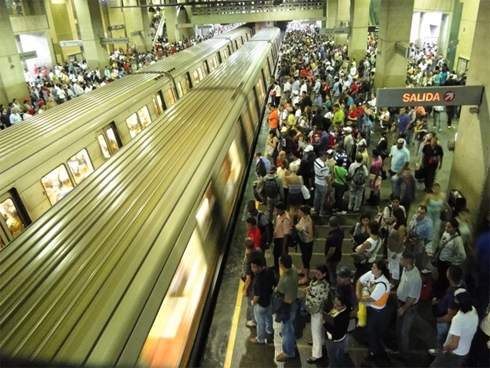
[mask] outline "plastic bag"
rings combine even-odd
[[[358,317],[358,327],[365,327],[367,324],[367,308],[363,303],[359,302],[359,310],[357,315]]]

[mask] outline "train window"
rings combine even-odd
[[[97,139],[103,155],[106,158],[110,158],[111,155],[109,150],[107,142],[103,134],[101,134],[97,136]]]
[[[44,188],[46,194],[52,206],[60,200],[73,189],[73,184],[70,178],[66,169],[65,165],[62,164],[53,170],[43,177],[42,176],[41,182]]]
[[[272,71],[274,68],[274,64],[270,55],[268,57],[268,61]]]
[[[264,75],[266,83],[266,85],[270,85],[271,73],[268,63],[267,62],[264,66]]]
[[[160,90],[157,94],[154,94],[153,99],[153,103],[155,111],[157,115],[157,116],[162,114],[165,108],[164,109],[163,99],[161,95],[161,94]]]
[[[192,86],[191,80],[189,72],[187,72],[184,76],[186,82],[187,90],[191,90]]]
[[[265,91],[264,87],[263,80],[262,78],[259,78],[259,80],[256,86],[256,90],[258,99],[259,101],[263,101],[265,96]]]
[[[226,157],[221,168],[220,174],[223,179],[225,183],[224,205],[229,209],[226,215],[226,221],[230,218],[233,205],[234,199],[238,190],[239,179],[240,179],[242,169],[242,165],[237,145],[234,139]],[[241,125],[240,120],[236,124]]]
[[[256,97],[253,91],[252,90],[248,97],[249,110],[251,111],[251,115],[254,126],[256,123],[258,126],[259,118],[259,111],[260,111],[258,102],[257,101]]]
[[[208,261],[197,228],[186,247],[177,269],[144,344],[139,359],[141,365],[153,367],[179,367],[189,339],[204,303],[201,298],[207,287],[209,280],[207,276],[209,271]]]
[[[179,98],[180,98],[184,95],[181,82],[177,82],[177,91]]]
[[[174,94],[174,91],[172,89],[168,89],[167,94],[168,92],[169,99],[171,104],[174,104],[176,102]]]
[[[145,127],[149,124],[151,123],[151,118],[149,114],[148,108],[147,106],[143,106],[139,111],[138,109],[138,114],[139,120],[142,126]]]
[[[112,122],[106,130],[105,129],[107,140],[108,138],[109,145],[110,151],[111,149],[112,154],[116,153],[120,148],[122,144],[119,142],[121,142],[117,133],[114,122],[113,124]]]
[[[137,115],[135,113],[128,118],[126,120],[129,132],[132,138],[133,138],[138,134],[141,132],[142,128],[138,121]]]
[[[226,49],[222,50],[221,53],[222,61],[225,61],[228,57],[228,50]]]
[[[22,232],[26,226],[20,218],[18,209],[17,209],[12,198],[8,198],[0,203],[0,214],[2,215],[2,219],[12,238],[14,238]],[[7,243],[9,239],[3,239],[3,244]],[[0,249],[4,246],[0,245]]]
[[[203,80],[204,78],[204,76],[203,71],[201,67],[200,66],[197,70],[199,75],[200,80]]]
[[[244,127],[246,138],[247,143],[250,144],[251,144],[253,137],[253,133],[254,129],[253,128],[253,124],[251,116],[249,111],[248,108],[245,112],[244,117],[245,126]]]
[[[212,223],[213,217],[211,212],[215,203],[215,198],[213,194],[212,187],[213,187],[211,182],[207,188],[203,198],[197,212],[196,217],[199,227],[200,232],[202,239],[206,239],[208,233]]]
[[[87,151],[86,149],[82,149],[82,150],[68,160],[68,166],[74,178],[76,184],[80,183],[89,175],[94,171],[94,169]]]

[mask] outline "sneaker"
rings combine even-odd
[[[265,341],[263,342],[258,341],[257,338],[258,337],[254,337],[250,339],[250,343],[251,342],[255,344],[257,344],[264,345],[265,343]]]
[[[429,349],[428,352],[431,356],[436,356],[437,352],[437,349]]]
[[[452,129],[452,126],[447,126],[448,129]]]
[[[252,328],[257,326],[257,324],[250,320],[246,322],[246,327]]]
[[[311,357],[307,359],[307,363],[309,364],[313,364],[318,360],[321,358],[317,358]]]
[[[266,338],[266,345],[269,346],[274,346],[274,340],[273,338],[269,339]]]
[[[440,128],[437,130],[440,132],[443,130]]]
[[[282,353],[276,356],[276,361],[282,362],[287,360],[293,358],[293,356],[289,356],[284,353]]]
[[[346,215],[347,213],[347,211],[342,211],[338,213],[341,215]]]

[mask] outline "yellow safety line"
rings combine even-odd
[[[231,366],[232,357],[235,343],[240,313],[243,295],[244,282],[240,280],[240,284],[239,286],[235,305],[235,309],[232,321],[232,325],[231,327],[229,340],[227,348],[227,351],[224,364],[224,368],[230,368]]]

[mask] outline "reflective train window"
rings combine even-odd
[[[107,126],[105,132],[108,140],[109,146],[109,148],[112,153],[113,154],[119,151],[119,150],[122,145],[114,123],[111,123],[108,128]]]
[[[160,90],[159,92],[153,95],[153,103],[155,111],[157,115],[157,116],[162,114],[165,108],[164,107],[163,100]]]
[[[272,71],[274,68],[274,64],[272,59],[271,56],[268,56],[268,62],[271,68]]]
[[[53,170],[43,177],[42,176],[41,182],[44,188],[46,194],[52,206],[60,200],[73,189],[73,184],[70,178],[66,169],[65,165],[62,164]]]
[[[127,126],[130,134],[133,139],[135,136],[141,132],[142,128],[138,121],[138,119],[136,113],[135,113],[126,119]]]
[[[247,143],[250,145],[253,139],[253,132],[254,132],[252,119],[250,113],[249,109],[248,108],[245,112],[243,121],[245,122],[244,127],[246,138]]]
[[[179,367],[183,358],[189,337],[203,307],[205,299],[201,297],[207,288],[209,281],[208,277],[210,260],[206,260],[206,255],[214,256],[216,252],[204,252],[203,243],[196,228],[188,243],[158,312],[140,354],[139,361],[141,365],[153,367]]]
[[[103,155],[106,158],[110,158],[111,156],[108,146],[107,142],[103,134],[101,134],[97,136],[97,139]]]
[[[197,70],[199,75],[200,80],[203,80],[204,78],[204,74],[202,68],[203,67],[199,67]]]
[[[181,82],[177,82],[177,91],[179,98],[183,97],[184,93],[183,91]]]
[[[201,236],[202,239],[206,239],[209,231],[211,227],[213,218],[212,211],[215,204],[215,197],[213,193],[213,185],[214,184],[210,183],[207,188],[197,212],[196,217],[198,223]]]
[[[262,78],[259,78],[259,80],[256,86],[257,98],[260,100],[258,101],[263,101],[265,97],[265,91],[264,87],[263,80]]]
[[[222,61],[225,61],[228,57],[228,50],[226,49],[222,50],[221,53]]]
[[[267,87],[268,86],[269,86],[271,78],[271,72],[268,63],[266,63],[264,67],[264,75]]]
[[[5,199],[0,202],[0,213],[2,217],[0,221],[1,227],[6,229],[8,232],[5,237],[7,239],[0,239],[3,245],[0,244],[0,249],[8,242],[8,238],[14,238],[19,235],[26,226],[21,219],[19,215],[19,211],[11,197]]]
[[[169,97],[170,102],[172,105],[176,102],[174,94],[174,91],[172,89],[168,89],[167,93]]]
[[[69,159],[68,163],[68,167],[69,167],[76,184],[81,183],[88,175],[94,171],[94,169],[87,151],[86,149],[83,149],[75,155]]]
[[[145,127],[149,124],[151,123],[151,118],[147,106],[143,106],[139,111],[138,109],[138,115],[140,123],[143,127]]]
[[[242,166],[241,159],[236,142],[234,140],[226,156],[221,168],[220,173],[221,178],[223,178],[225,187],[224,194],[224,202],[223,200],[224,209],[228,209],[225,219],[227,220],[230,218],[233,207],[233,199],[235,198],[238,188],[239,180],[241,176]],[[240,122],[237,123],[239,126]]]
[[[192,86],[189,72],[187,72],[184,76],[184,78],[186,82],[187,90],[191,90]]]

